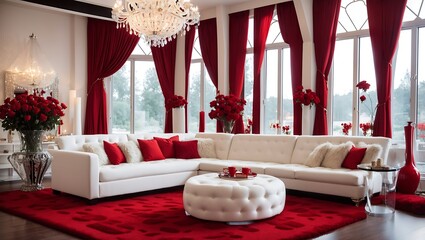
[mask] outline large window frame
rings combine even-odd
[[[421,28],[425,29],[425,19],[416,18],[413,21],[403,22],[401,31],[409,30],[411,33],[410,37],[411,41],[410,54],[410,102],[409,113],[407,117],[406,122],[409,120],[415,123],[417,123],[419,119],[418,112],[418,95],[419,81],[417,76],[419,75],[419,58],[418,54],[419,40],[419,31]],[[337,35],[337,41],[343,40],[352,39],[354,43],[353,62],[353,93],[352,126],[353,126],[351,135],[361,135],[361,131],[359,128],[359,117],[358,111],[360,103],[359,98],[360,94],[355,86],[360,81],[365,79],[360,79],[359,72],[360,59],[359,52],[359,43],[361,38],[368,37],[370,36],[368,29],[358,30],[358,31],[339,33]],[[331,131],[333,130],[333,111],[334,111],[332,99],[334,95],[334,88],[333,84],[334,80],[334,66],[332,66],[331,73],[329,76],[329,90],[328,100],[329,104],[328,109],[329,110],[328,114],[328,126]],[[400,46],[398,46],[393,59],[393,77],[395,77],[395,73],[397,66],[397,56]],[[404,144],[404,137],[403,139],[399,136],[394,139],[394,127],[393,129],[393,138],[392,140],[393,144]],[[392,97],[394,96],[394,79],[392,82]],[[341,135],[340,133],[331,132],[328,134]],[[415,134],[416,138],[418,138],[418,133]],[[394,98],[393,97],[392,104],[394,105]]]

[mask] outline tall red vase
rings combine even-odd
[[[408,194],[414,194],[419,184],[420,180],[420,173],[416,167],[415,164],[413,150],[413,140],[414,128],[411,124],[413,123],[408,121],[408,125],[404,127],[405,135],[406,150],[405,157],[405,166],[401,168],[399,173],[396,187],[398,192]]]

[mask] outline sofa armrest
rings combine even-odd
[[[99,160],[97,154],[76,151],[56,150],[49,149],[48,151],[52,156],[52,189],[83,197],[89,199],[99,198]]]

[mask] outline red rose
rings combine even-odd
[[[355,86],[364,91],[366,91],[370,88],[370,84],[366,82],[368,81],[364,80],[360,82]]]
[[[31,120],[31,116],[29,115],[25,115],[24,118],[25,121],[30,121]]]
[[[360,96],[361,103],[362,101],[363,103],[366,99],[366,96],[364,95]]]
[[[44,114],[40,114],[40,121],[43,122],[47,121],[47,116]]]

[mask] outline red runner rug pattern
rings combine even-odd
[[[90,205],[83,199],[66,194],[54,195],[50,188],[35,192],[27,192],[15,191],[0,193],[0,210],[15,215],[19,216],[84,239],[216,239],[304,239],[317,237],[344,226],[366,218],[364,207],[356,207],[347,203],[341,203],[291,195],[287,195],[284,211],[280,214],[272,218],[256,221],[249,225],[232,226],[222,222],[206,221],[185,215],[182,200],[182,189],[171,189],[166,192],[157,192],[117,199],[110,199],[100,202],[95,205]]]

